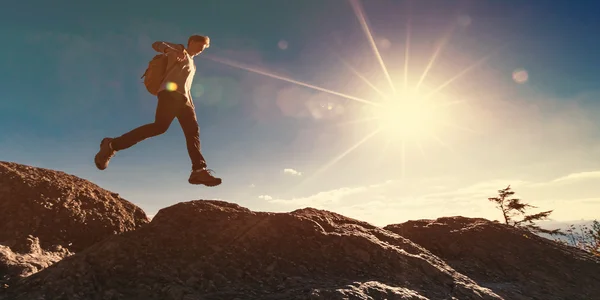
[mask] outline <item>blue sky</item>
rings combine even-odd
[[[6,4],[0,14],[0,63],[2,88],[0,92],[0,159],[60,170],[82,177],[118,193],[153,214],[162,207],[193,199],[224,199],[256,210],[283,211],[309,206],[335,211],[380,225],[412,219],[457,215],[499,218],[488,198],[510,183],[519,196],[542,209],[555,209],[554,219],[566,221],[595,218],[600,204],[600,190],[596,182],[600,179],[599,90],[600,41],[595,38],[600,4],[591,1],[565,2],[543,1],[512,2],[504,1],[248,1],[181,1],[170,5],[148,0],[144,6],[106,1],[94,3],[67,1]],[[212,189],[187,184],[190,167],[184,137],[176,121],[165,135],[149,139],[116,155],[106,171],[97,171],[92,161],[102,137],[115,136],[153,120],[156,99],[146,92],[139,78],[153,54],[151,43],[158,40],[183,43],[191,33],[211,36],[212,46],[195,60],[198,69],[193,88],[204,156],[225,183]],[[392,129],[381,131],[351,151],[347,151],[389,119],[372,105],[359,102],[418,101],[430,93],[432,103],[447,104],[431,115],[431,107],[419,106],[417,114],[399,110]],[[368,122],[352,122],[369,116],[379,117]],[[293,81],[269,77],[267,72]],[[405,92],[405,73],[407,90],[420,89],[411,94]],[[294,84],[299,81],[320,89]]]

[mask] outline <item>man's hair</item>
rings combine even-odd
[[[188,47],[192,41],[198,42],[202,42],[208,45],[210,45],[210,38],[207,36],[197,35],[193,35],[189,37],[188,42]]]

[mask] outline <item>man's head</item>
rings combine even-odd
[[[194,35],[193,35],[189,37],[188,41],[187,50],[189,54],[193,56],[199,54],[205,49],[209,47],[210,47],[210,40],[208,36]]]

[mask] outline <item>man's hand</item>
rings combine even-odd
[[[187,57],[187,53],[183,45],[175,44],[161,41],[157,41],[152,44],[152,48],[156,51],[160,53],[163,53],[168,54],[172,52],[176,55],[176,59],[179,61],[184,61]]]
[[[171,52],[175,52],[173,53],[176,54],[176,57],[178,61],[182,61],[186,59],[186,53],[185,49],[181,51],[175,49],[169,48],[168,47],[165,51],[166,55],[167,54]]]

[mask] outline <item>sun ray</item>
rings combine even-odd
[[[434,110],[435,109],[444,108],[455,105],[460,104],[467,103],[467,101],[465,100],[455,100],[451,101],[448,101],[438,104],[433,105]]]
[[[408,87],[408,77],[409,61],[410,51],[411,29],[411,16],[409,15],[407,22],[406,38],[405,45],[404,66],[404,90],[407,91]]]
[[[436,88],[423,98],[427,99],[433,96],[441,90],[452,83],[453,82],[466,74],[470,71],[482,64],[489,59],[492,55],[493,54],[491,54],[482,58],[473,64],[458,73],[453,77]]]
[[[385,144],[384,144],[382,149],[381,150],[381,154],[379,156],[378,160],[378,164],[380,164],[385,158],[385,153],[387,152],[388,148],[391,143],[391,138],[387,138]]]
[[[406,173],[406,144],[405,140],[402,140],[401,151],[402,149],[401,164],[401,178],[404,179],[405,179]]]
[[[370,117],[366,118],[363,118],[349,121],[337,123],[337,126],[341,126],[353,124],[362,123],[379,119],[378,117]]]
[[[435,134],[431,134],[431,137],[435,140],[441,145],[451,151],[454,151],[451,147],[440,138],[436,135]]]
[[[354,11],[356,16],[358,19],[368,39],[378,61],[381,66],[384,73],[391,87],[394,94],[396,93],[395,85],[394,84],[385,65],[377,47],[374,40],[370,29],[367,23],[366,16],[360,4],[359,0],[349,0]]]
[[[426,157],[423,147],[421,143],[417,141],[417,147],[418,147],[420,152],[422,156],[422,158],[424,158],[425,160]]]
[[[348,99],[363,103],[372,105],[379,106],[380,104],[352,96],[313,85],[278,75],[274,74],[233,61],[224,58],[220,58],[213,56],[205,55],[204,57],[210,60],[221,63],[226,65],[244,70],[276,79],[296,84],[302,86],[310,88],[316,90],[328,93]]]
[[[341,62],[364,82],[368,85],[376,92],[381,96],[385,98],[388,97],[372,83],[364,76],[359,72],[344,59],[339,55],[337,53],[336,55]]]
[[[377,134],[382,130],[378,129],[367,135],[362,139],[347,150],[333,159],[314,173],[313,173],[311,177],[306,179],[305,181],[307,181],[330,168],[333,165],[342,159],[347,155],[366,142]]]
[[[426,77],[428,73],[433,66],[437,58],[444,48],[447,43],[450,39],[453,34],[456,27],[457,26],[452,26],[451,30],[446,34],[444,36],[439,44],[436,48],[436,49],[418,82],[415,87],[415,90],[418,90],[420,86]]]
[[[445,122],[439,122],[443,125],[449,127],[455,128],[466,132],[479,134],[480,132],[476,130],[472,129],[468,127],[464,127],[453,123]]]

